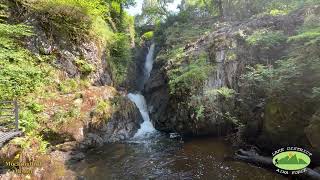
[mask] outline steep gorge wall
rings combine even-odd
[[[269,48],[249,45],[246,39],[257,31],[265,29],[275,32],[281,31],[287,37],[295,35],[299,32],[310,9],[304,8],[283,16],[267,16],[250,19],[244,22],[233,22],[218,28],[213,27],[214,31],[200,38],[195,42],[186,44],[183,50],[184,60],[177,65],[174,61],[161,59],[170,49],[165,49],[159,52],[151,77],[146,86],[146,94],[147,100],[150,105],[151,118],[158,129],[170,132],[178,132],[187,135],[223,135],[241,131],[242,138],[268,151],[279,147],[291,145],[302,146],[317,153],[317,140],[315,140],[319,133],[315,132],[317,120],[308,120],[312,118],[316,119],[315,110],[307,105],[300,109],[298,100],[293,97],[285,103],[270,99],[264,94],[265,90],[254,88],[241,78],[248,72],[246,66],[260,64],[275,66],[275,61],[289,54],[291,49],[285,40]],[[170,89],[170,71],[174,66],[186,67],[194,58],[196,62],[202,52],[206,54],[207,63],[215,69],[209,73],[202,86],[196,87],[201,91],[195,94],[180,94],[172,93]],[[204,118],[197,118],[198,113],[189,108],[194,100],[189,96],[203,99],[196,105],[201,107]],[[218,90],[213,101],[206,94],[207,90]],[[228,98],[230,92],[233,96]]]

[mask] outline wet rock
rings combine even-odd
[[[80,161],[84,159],[85,158],[85,154],[81,152],[79,152],[73,155],[72,156],[70,160],[73,161]]]
[[[128,139],[132,137],[137,131],[140,127],[141,121],[142,123],[142,118],[139,111],[135,105],[125,96],[121,96],[117,98],[117,107],[112,114],[110,119],[105,119],[101,120],[100,124],[96,125],[89,125],[85,132],[85,138],[80,144],[80,148],[84,149],[90,147],[98,147],[108,142],[115,142]]]
[[[87,148],[87,147],[91,148],[89,147],[98,147],[102,146],[104,142],[102,138],[98,135],[93,133],[88,133],[83,141],[79,144],[83,145],[81,146]]]
[[[313,148],[320,150],[320,111],[316,112],[311,119],[310,124],[305,128],[305,132],[309,141]]]
[[[77,147],[77,142],[75,141],[71,141],[73,142],[66,142],[62,144],[57,145],[54,147],[52,148],[55,150],[61,151],[63,152],[67,152],[75,150]]]

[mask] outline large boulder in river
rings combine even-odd
[[[80,142],[82,148],[93,147],[97,147],[102,145],[108,142],[115,142],[128,139],[132,137],[137,131],[140,127],[141,121],[142,123],[142,118],[140,113],[138,109],[133,102],[130,101],[128,97],[122,96],[118,96],[113,99],[114,105],[111,115],[107,117],[97,115],[94,110],[91,114],[91,120],[85,130],[85,136],[84,140]]]

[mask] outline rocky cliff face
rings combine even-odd
[[[45,26],[42,25],[38,16],[33,17],[29,17],[24,22],[33,26],[35,35],[30,38],[26,40],[28,49],[30,49],[33,53],[37,54],[50,56],[51,54],[54,58],[54,62],[52,62],[57,68],[65,72],[65,75],[70,78],[79,78],[85,76],[95,85],[112,85],[111,73],[109,67],[108,69],[107,57],[105,53],[105,47],[101,47],[101,45],[92,41],[85,41],[75,44],[64,38],[60,36],[58,32],[48,32]],[[82,69],[84,65],[88,66],[88,69]]]
[[[301,9],[291,14],[283,16],[267,16],[251,19],[244,22],[236,22],[225,24],[219,27],[213,27],[213,32],[203,36],[193,43],[188,43],[183,50],[184,56],[182,61],[177,64],[169,60],[162,59],[162,56],[171,50],[165,47],[159,52],[150,79],[147,84],[145,92],[150,109],[151,117],[155,124],[157,129],[185,134],[199,135],[208,134],[222,135],[232,133],[236,126],[239,133],[240,127],[244,138],[266,149],[273,149],[277,147],[289,145],[298,145],[306,147],[316,151],[317,143],[315,139],[318,133],[314,132],[317,126],[316,115],[313,116],[313,121],[305,120],[305,118],[310,119],[315,110],[299,110],[294,108],[298,103],[294,100],[284,103],[267,98],[262,89],[254,89],[248,85],[241,77],[247,72],[246,66],[250,65],[263,64],[272,66],[276,61],[289,53],[290,48],[285,40],[269,48],[265,48],[257,46],[250,46],[247,42],[248,37],[258,31],[266,29],[272,32],[276,32],[280,31],[287,37],[297,34],[304,21],[306,14],[310,9],[306,9]],[[214,66],[214,70],[210,72],[202,86],[198,86],[199,92],[192,94],[178,94],[170,92],[170,70],[174,67],[179,66],[181,67],[190,65],[190,57],[197,56],[202,53],[206,53],[208,64]],[[188,108],[195,102],[191,97],[196,96],[200,101],[203,109],[204,119],[198,118],[198,114]],[[206,95],[209,89],[218,92],[213,101]],[[229,94],[233,94],[232,98],[228,98]],[[269,143],[263,144],[260,141]]]
[[[115,82],[111,66],[111,58],[109,47],[111,45],[96,38],[87,38],[88,34],[83,34],[84,37],[77,37],[70,32],[65,32],[75,24],[67,24],[68,27],[60,27],[65,25],[53,25],[54,23],[67,21],[64,17],[60,17],[61,19],[50,18],[50,13],[46,12],[39,13],[35,13],[33,6],[40,2],[33,2],[29,5],[23,1],[4,1],[8,16],[7,21],[15,24],[19,23],[27,25],[31,27],[33,35],[23,39],[23,47],[30,51],[32,55],[39,59],[37,63],[41,66],[41,63],[52,68],[53,74],[53,84],[47,85],[46,90],[47,94],[55,94],[55,98],[38,96],[35,101],[44,106],[43,116],[49,121],[46,124],[49,132],[45,132],[45,137],[50,139],[51,133],[62,136],[60,139],[52,144],[56,144],[75,140],[83,145],[85,144],[89,146],[100,145],[106,142],[112,142],[126,139],[130,137],[135,133],[139,126],[141,119],[138,109],[130,101],[126,96],[126,89],[133,85],[126,83],[122,83],[127,87],[119,88],[115,86],[121,86]],[[70,122],[61,124],[61,129],[58,130],[53,127],[56,122],[55,117],[74,110],[77,109],[77,118],[72,117]],[[130,77],[136,76],[134,70],[135,66],[125,67],[129,69]],[[101,113],[96,113],[98,106],[104,103],[108,105],[102,106]],[[100,114],[109,113],[108,117]],[[86,21],[77,23],[86,23]]]

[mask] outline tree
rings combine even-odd
[[[162,21],[166,19],[171,13],[168,9],[167,5],[170,3],[173,3],[173,0],[144,0],[144,2],[142,8],[142,13],[136,17],[138,24],[155,25],[158,21]]]

